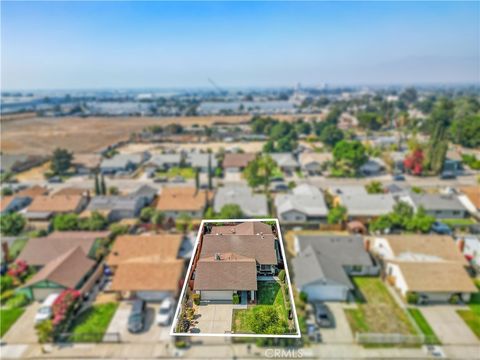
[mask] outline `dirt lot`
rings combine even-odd
[[[147,126],[158,124],[164,125],[176,123],[188,126],[193,124],[204,125],[210,125],[216,122],[231,123],[237,123],[248,121],[252,116],[246,115],[244,116],[209,116],[187,117],[100,117],[81,118],[77,117],[51,118],[39,118],[17,119],[13,121],[2,122],[1,141],[1,150],[7,153],[50,154],[55,148],[60,147],[79,153],[87,153],[96,151],[109,145],[128,138],[132,132],[138,131]],[[293,120],[301,116],[298,115],[280,115],[275,117],[284,120]],[[304,118],[317,117],[321,115],[300,115]]]

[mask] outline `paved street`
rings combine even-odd
[[[472,344],[478,344],[480,353],[480,342],[470,329],[458,315],[455,311],[461,308],[459,307],[448,305],[432,305],[430,306],[419,308],[428,322],[443,344],[455,345]]]

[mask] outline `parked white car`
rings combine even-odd
[[[56,299],[58,298],[59,294],[50,294],[43,302],[39,309],[38,309],[34,319],[35,324],[38,324],[46,320],[51,319],[51,318],[53,314],[52,307]]]
[[[173,317],[174,310],[175,306],[175,302],[173,298],[167,298],[162,301],[159,310],[156,316],[156,323],[161,326],[165,326],[169,325]]]

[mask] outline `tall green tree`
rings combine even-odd
[[[365,186],[366,189],[369,194],[379,194],[384,193],[384,189],[382,183],[378,181],[372,181],[366,185]]]
[[[274,160],[270,156],[266,155],[265,156],[261,156],[250,162],[244,171],[244,175],[250,187],[255,188],[263,185],[265,193],[269,192],[268,191],[268,187],[270,183],[277,166]]]
[[[359,169],[368,159],[367,153],[365,148],[361,142],[357,141],[352,141],[342,140],[335,145],[333,152],[334,162],[335,166],[342,169],[347,174],[353,175],[357,173]]]
[[[58,231],[69,231],[78,230],[79,228],[79,219],[77,214],[73,213],[70,213],[66,214],[59,214],[54,217],[53,224],[53,228]]]
[[[217,218],[224,219],[238,219],[243,218],[244,215],[239,205],[235,204],[227,204],[222,207],[222,208],[218,214]]]
[[[70,168],[73,158],[73,154],[67,150],[65,149],[58,148],[54,150],[51,161],[51,169],[54,174],[58,174],[62,175],[63,174]]]
[[[328,146],[332,147],[336,145],[339,141],[343,140],[344,136],[344,135],[343,131],[337,128],[337,126],[333,125],[327,125],[322,131],[320,135],[319,136],[319,140]]]
[[[102,173],[101,178],[100,187],[100,191],[102,195],[106,195],[107,193],[107,189],[104,176]]]
[[[212,154],[209,154],[208,163],[208,189],[211,190],[213,189],[212,179],[213,173],[211,159]]]
[[[100,185],[97,171],[95,174],[95,195],[97,195],[97,196],[102,194]]]
[[[330,209],[327,216],[327,222],[330,224],[341,224],[347,220],[347,208],[343,206],[339,205],[336,205],[336,206]]]
[[[196,168],[195,171],[195,186],[197,191],[199,190],[200,186],[200,173],[198,168]]]

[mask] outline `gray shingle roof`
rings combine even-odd
[[[229,204],[238,204],[245,216],[252,217],[265,216],[268,214],[267,197],[263,194],[253,194],[252,190],[249,187],[241,185],[227,185],[229,186],[220,187],[217,191],[214,201],[214,209],[216,212],[220,212],[223,206]]]
[[[387,214],[392,211],[395,204],[396,203],[394,197],[390,194],[359,194],[353,195],[341,195],[340,197],[342,205],[346,207],[350,216],[378,216]]]
[[[91,200],[87,208],[88,211],[103,210],[132,210],[136,209],[137,205],[141,201],[141,197],[135,196],[94,196]]]
[[[180,164],[181,160],[181,154],[154,154],[156,155],[152,155],[152,156],[148,162],[148,164],[150,164],[154,165],[158,167],[163,167],[166,165],[176,165]]]
[[[211,159],[211,166],[212,170],[216,168],[217,166],[217,159],[213,156],[210,155],[212,154],[204,153],[189,153],[186,158],[186,162],[191,166],[195,168],[207,168],[208,166],[208,162],[209,156]]]
[[[354,266],[356,265],[369,266],[373,265],[373,261],[367,251],[365,250],[362,237],[358,236],[322,236],[306,235],[297,237],[300,248],[299,254],[293,259],[292,263],[294,267],[295,281],[300,288],[310,283],[318,281],[329,281],[347,286],[351,289],[353,286],[348,275],[347,275],[343,266]]]
[[[292,210],[296,210],[309,216],[327,216],[328,210],[324,200],[323,194],[316,188],[307,184],[303,184],[295,188],[292,192],[292,194],[280,194],[275,197],[275,205],[278,213],[281,214]]]
[[[465,211],[466,209],[460,201],[457,196],[453,195],[429,194],[421,194],[411,193],[410,196],[412,200],[416,207],[422,206],[426,210],[444,210]]]
[[[143,162],[144,158],[144,154],[118,154],[111,158],[102,160],[101,168],[126,168],[128,164],[132,164],[137,165]]]
[[[300,166],[298,162],[291,153],[271,153],[273,154],[269,154],[272,158],[277,164],[278,166],[283,167],[298,167]]]

